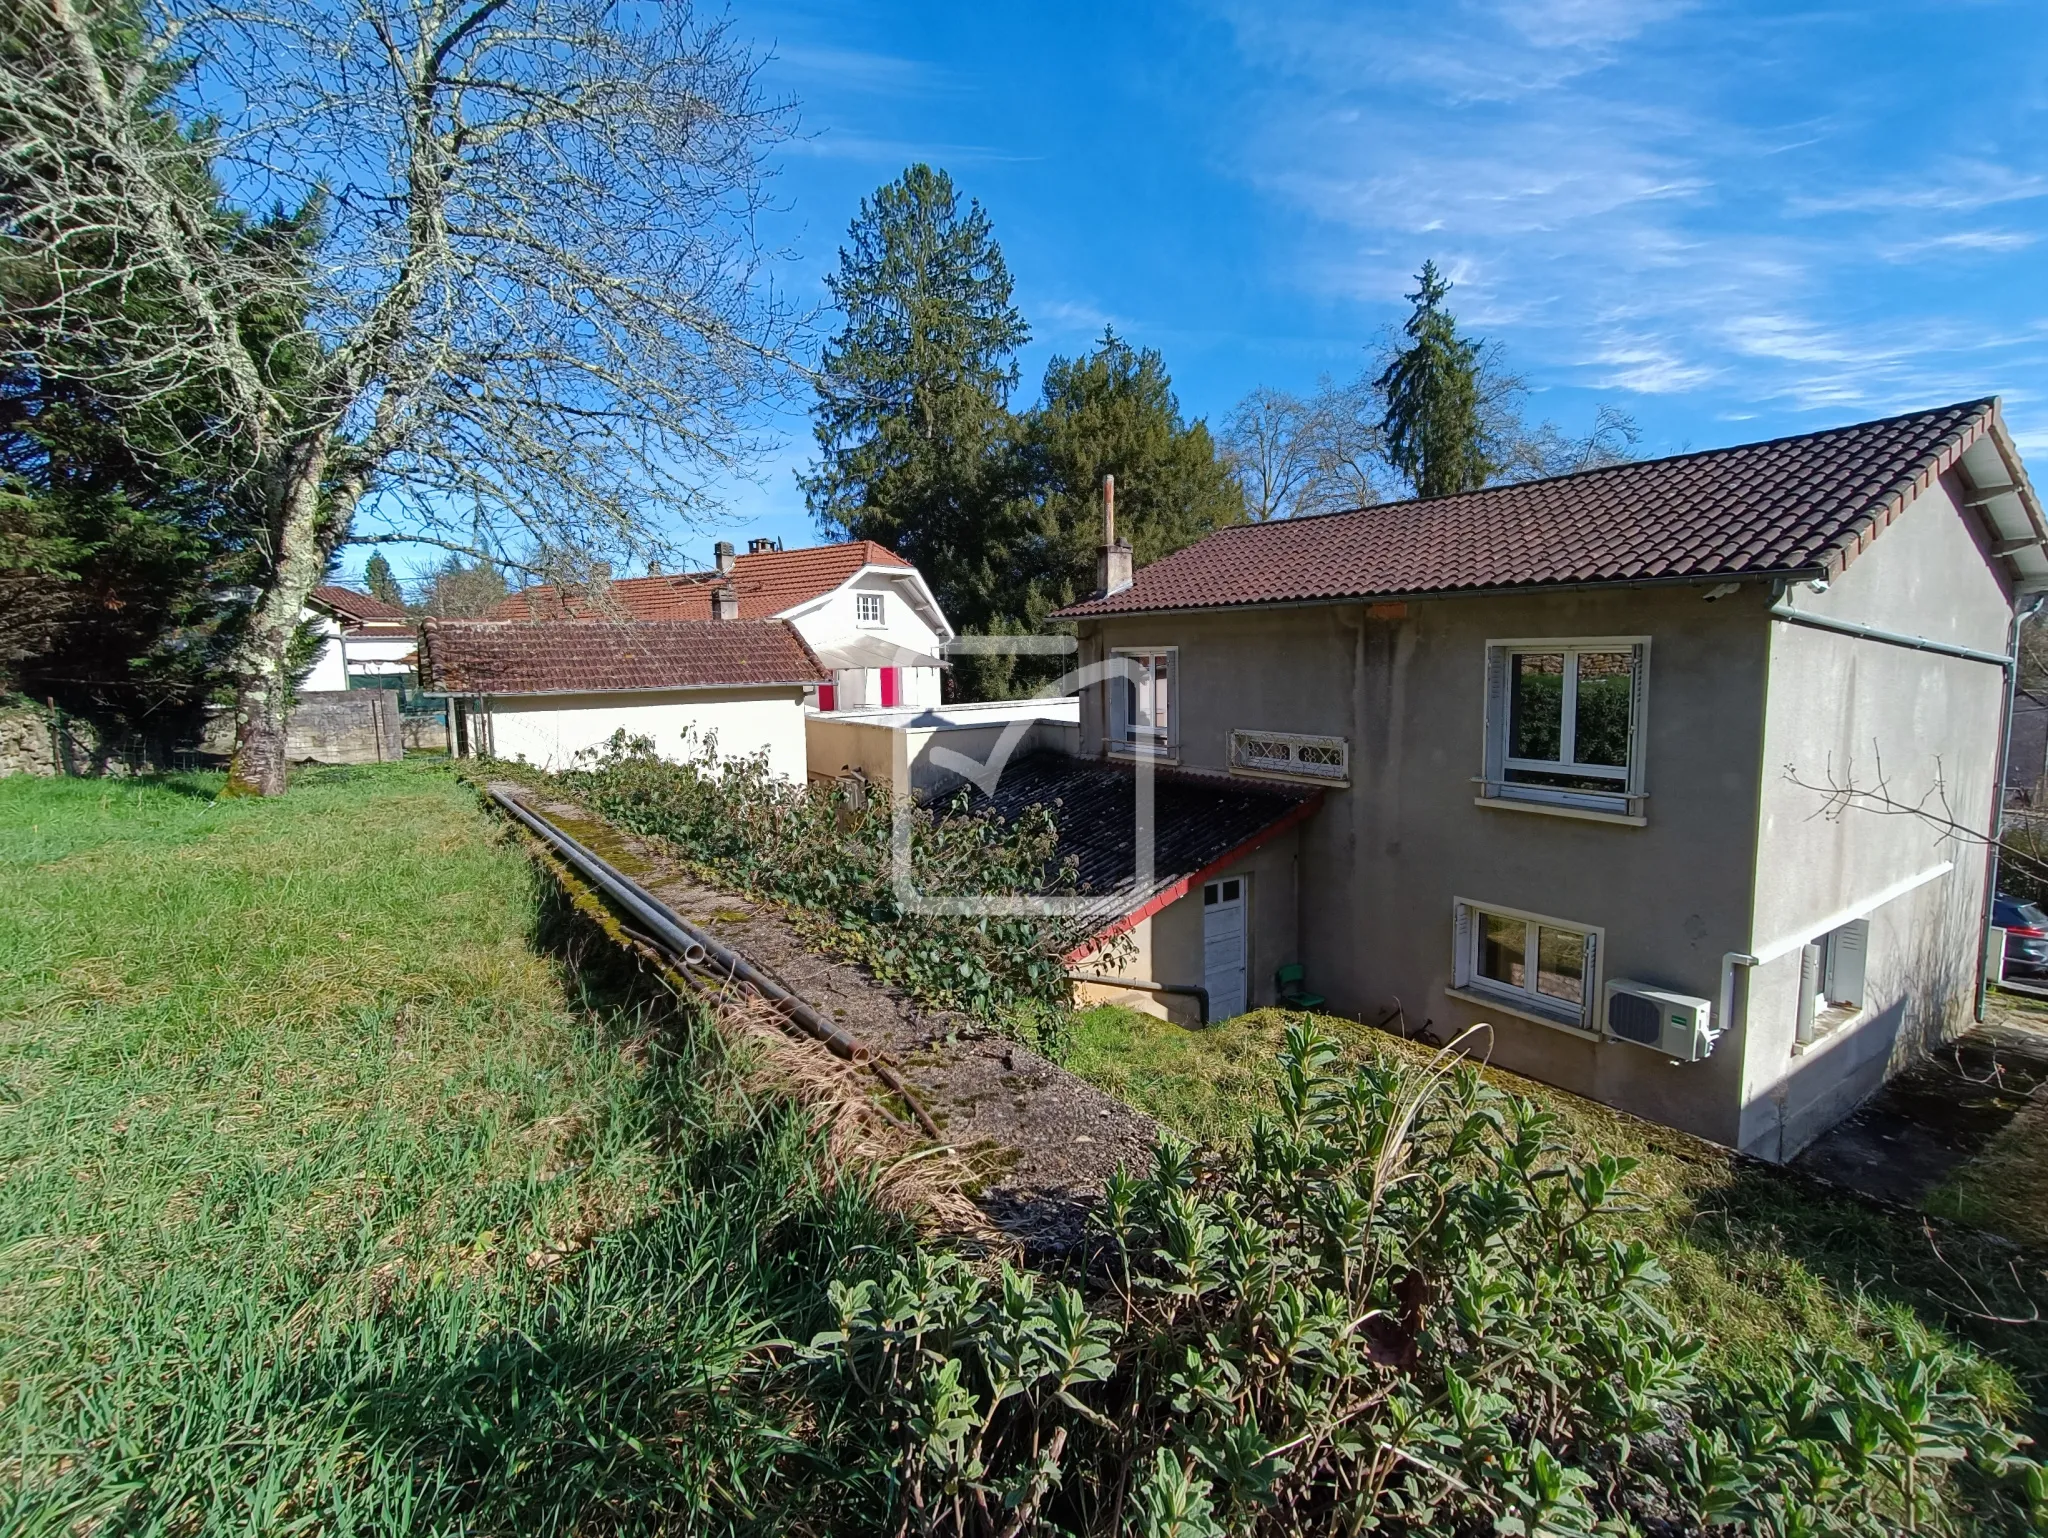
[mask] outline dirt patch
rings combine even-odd
[[[655,841],[629,835],[558,796],[527,795],[527,803],[643,886],[690,923],[708,932],[853,1036],[897,1070],[975,1174],[974,1200],[991,1221],[1034,1253],[1061,1254],[1083,1239],[1088,1210],[1117,1166],[1146,1167],[1160,1131],[1153,1119],[964,1014],[921,1010],[904,992],[879,982],[857,966],[819,954],[780,910],[707,883]]]
[[[2035,1173],[2048,1150],[2048,1010],[1994,996],[1984,1023],[1898,1075],[1793,1162],[1800,1169],[1873,1196],[1991,1228],[2030,1243],[2048,1236],[2014,1228],[2048,1227],[2048,1213],[2039,1225],[1992,1220],[1992,1206],[1986,1179],[2003,1188],[2019,1169],[2031,1173],[2038,1204],[2048,1172]],[[2036,1129],[2027,1151],[2010,1147],[2016,1136],[2026,1143],[2029,1128]]]

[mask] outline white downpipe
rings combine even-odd
[[[1760,964],[1757,956],[1747,953],[1732,951],[1724,954],[1721,964],[1721,974],[1715,1037],[1717,1041],[1734,1028],[1735,971],[1737,967],[1749,968]]]

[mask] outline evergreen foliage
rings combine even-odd
[[[1493,456],[1482,408],[1480,345],[1457,335],[1455,319],[1442,305],[1452,285],[1438,273],[1433,261],[1426,261],[1417,278],[1419,288],[1408,296],[1414,308],[1403,329],[1409,344],[1398,349],[1376,382],[1386,402],[1383,424],[1387,457],[1423,498],[1448,495],[1481,487],[1500,469]]]
[[[850,1526],[927,1535],[1140,1533],[1152,1538],[1301,1533],[1607,1535],[1744,1532],[1774,1536],[2031,1533],[2048,1514],[2048,1479],[2014,1430],[1972,1392],[1965,1360],[1903,1330],[1874,1365],[1830,1351],[1794,1349],[1783,1367],[1728,1373],[1704,1365],[1702,1342],[1671,1322],[1659,1259],[1625,1229],[1634,1159],[1571,1154],[1550,1111],[1492,1088],[1469,1063],[1347,1065],[1329,1036],[1309,1021],[1289,1027],[1268,1107],[1244,1152],[1213,1156],[1162,1143],[1146,1178],[1113,1177],[1098,1212],[1102,1242],[1078,1287],[1005,1265],[992,1277],[953,1257],[919,1252],[886,1276],[831,1284],[839,1324],[810,1343],[833,1422],[852,1431],[833,1450],[848,1472]]]
[[[1132,544],[1136,564],[1150,563],[1246,516],[1243,495],[1203,421],[1185,420],[1161,355],[1152,348],[1139,349],[1107,328],[1091,352],[1079,357],[1053,357],[1044,376],[1041,401],[1015,420],[1010,483],[1014,492],[989,561],[990,583],[955,620],[962,628],[1002,635],[1042,632],[1051,612],[1092,592],[1102,529],[1102,477],[1115,475],[1117,534]],[[1053,676],[1054,668],[1022,658],[987,656],[956,659],[958,680],[981,698],[1021,693]]]
[[[1030,334],[1012,301],[1012,282],[985,211],[972,199],[965,205],[947,173],[919,163],[863,201],[828,285],[846,323],[826,348],[817,379],[813,426],[820,459],[802,484],[810,511],[826,533],[877,540],[917,564],[948,614],[967,612],[985,582],[990,544],[1003,500],[1009,397],[1018,379],[1014,353]]]
[[[403,594],[390,564],[380,550],[371,555],[365,567],[365,585],[370,595],[381,601],[401,608],[405,606]]]

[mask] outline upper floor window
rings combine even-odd
[[[861,592],[856,595],[856,622],[863,625],[882,625],[885,621],[885,595],[880,593]]]
[[[1489,643],[1485,790],[1488,797],[1625,813],[1637,811],[1644,794],[1642,746],[1648,642],[1644,637],[1603,639]]]
[[[1111,705],[1110,742],[1114,750],[1158,756],[1171,756],[1177,742],[1173,695],[1176,669],[1174,649],[1153,651],[1113,651],[1111,661],[1123,664],[1108,680]]]

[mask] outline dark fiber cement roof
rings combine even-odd
[[[969,786],[969,812],[992,811],[1009,821],[1036,804],[1053,808],[1058,835],[1057,858],[1074,857],[1081,891],[1104,934],[1115,932],[1180,896],[1191,880],[1229,856],[1242,853],[1318,808],[1323,793],[1317,788],[1186,773],[1166,768],[1154,769],[1154,870],[1142,888],[1135,879],[1136,774],[1129,764],[1078,759],[1046,751],[1016,759],[1006,766],[992,798]]]

